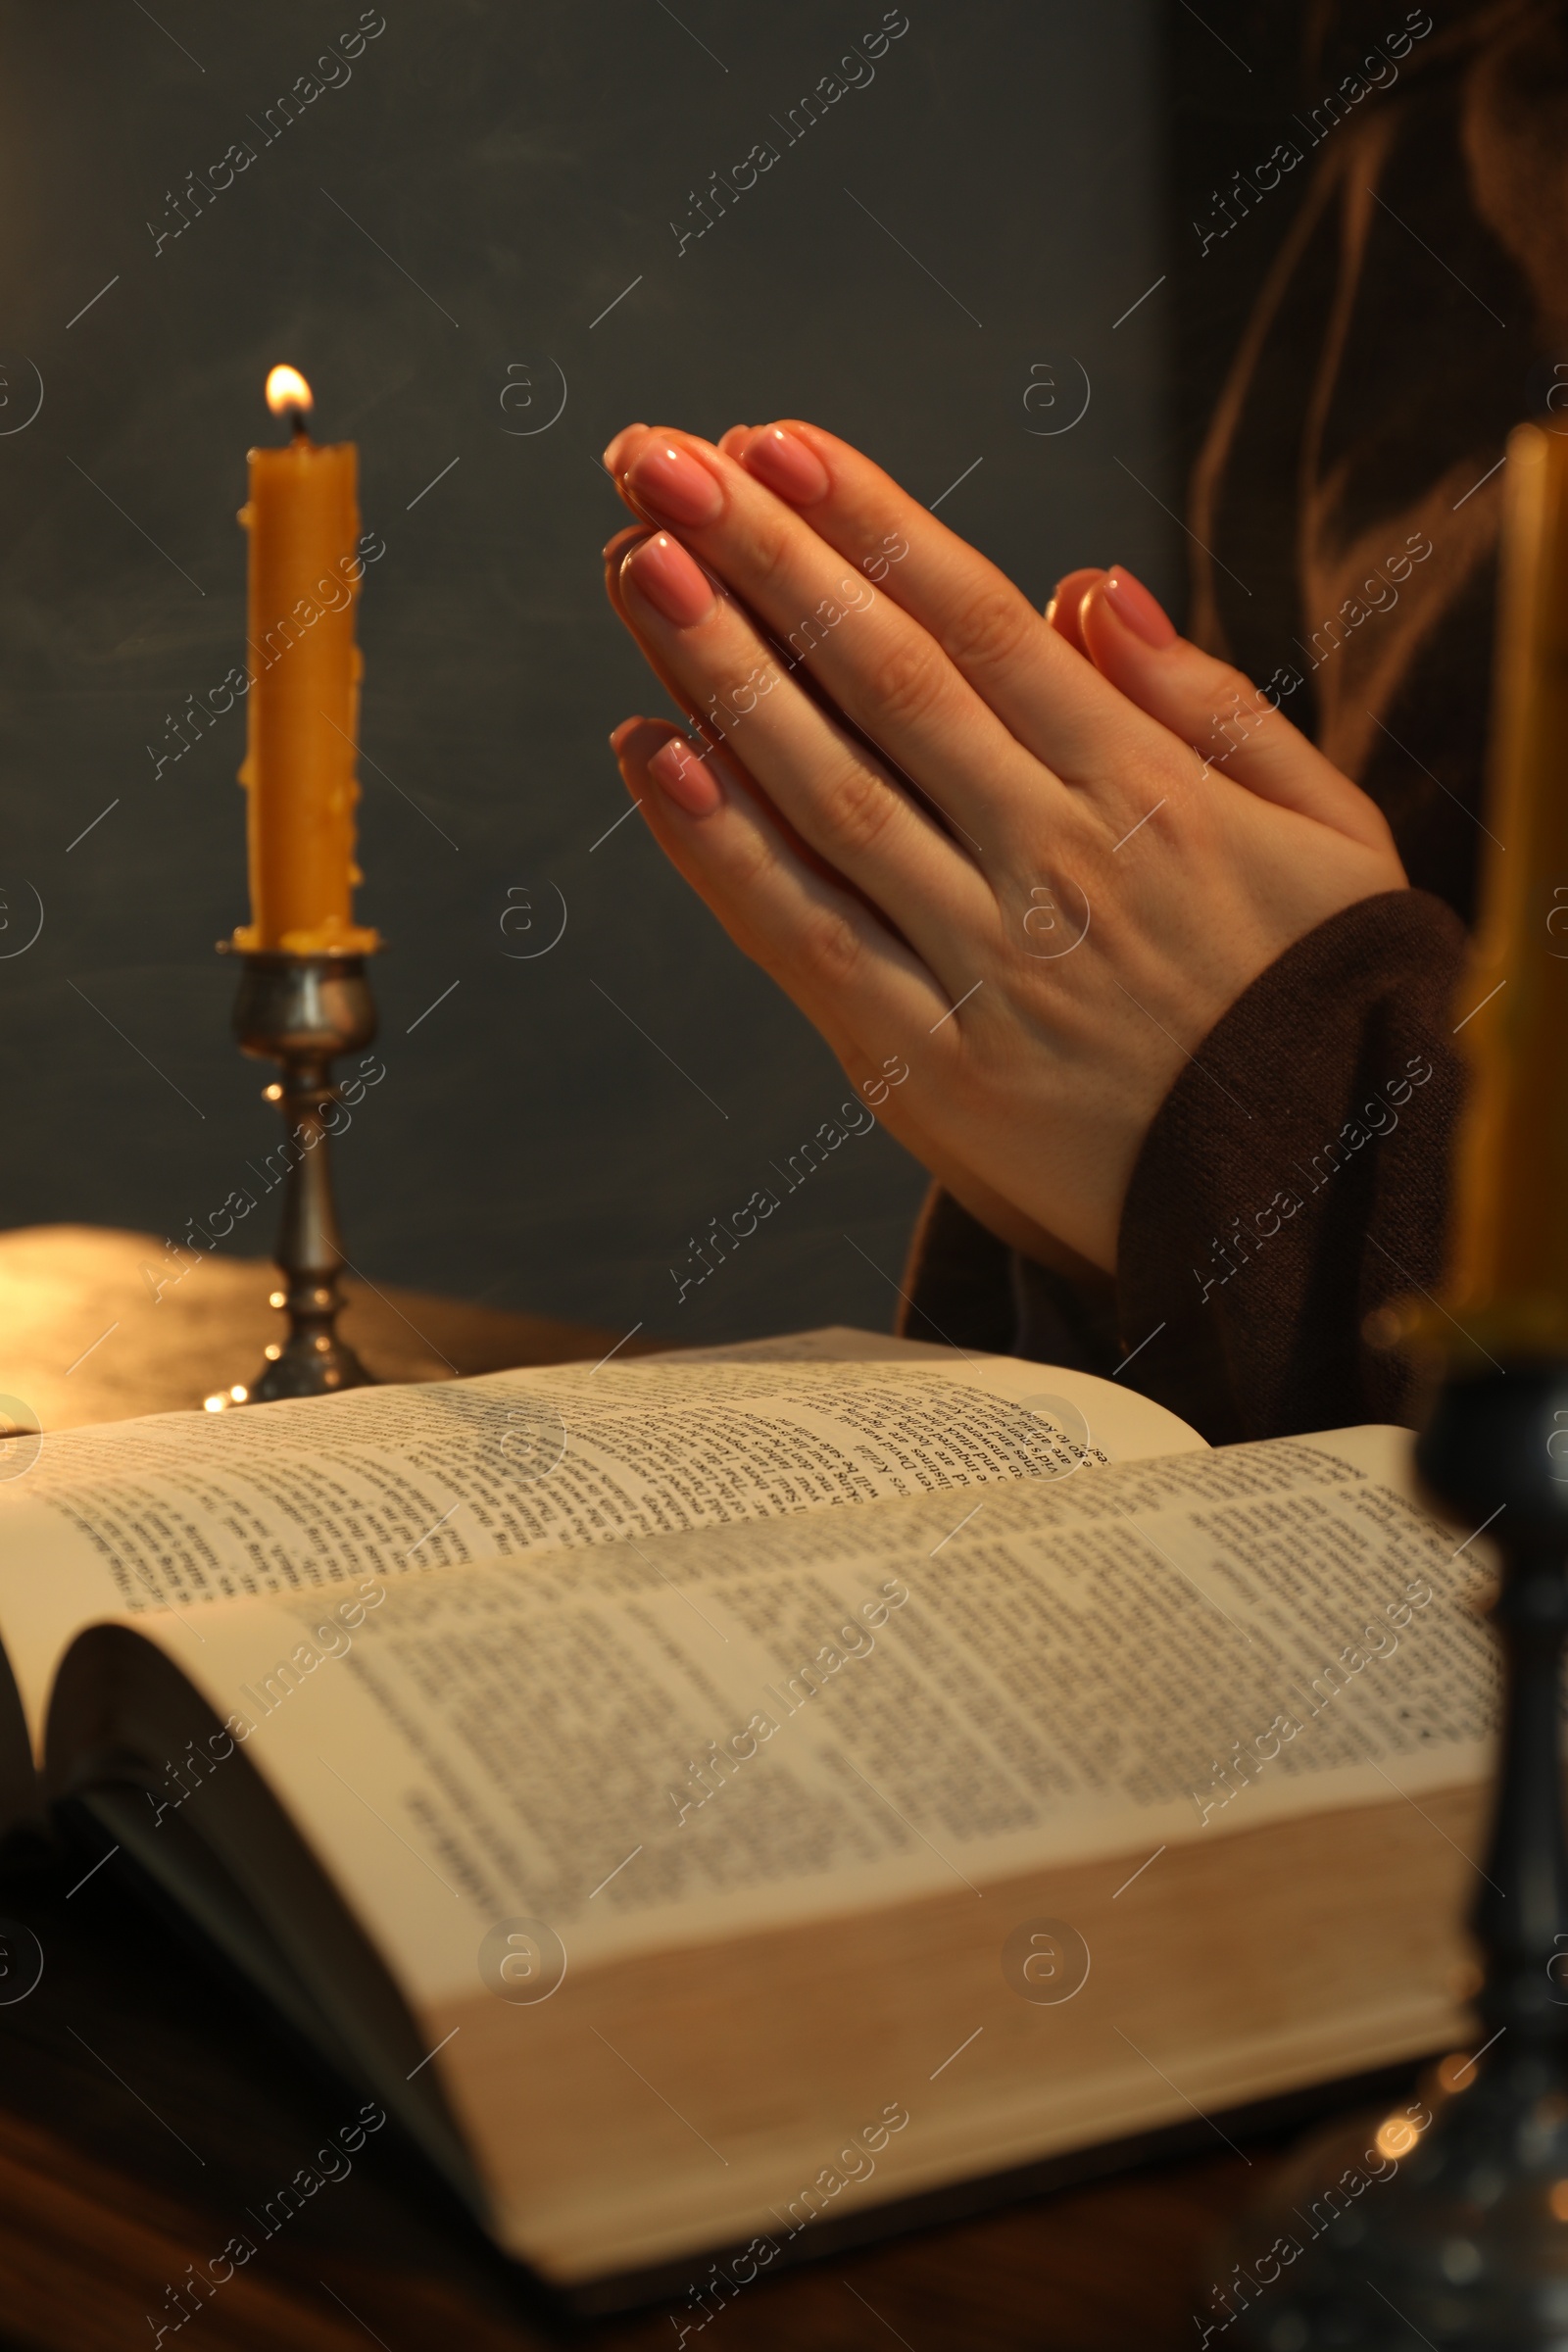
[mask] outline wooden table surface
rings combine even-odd
[[[268,1302],[278,1277],[268,1260],[219,1254],[180,1258],[154,1237],[78,1225],[0,1231],[0,1399],[21,1400],[46,1430],[198,1406],[207,1395],[255,1378],[283,1320]],[[622,1335],[531,1315],[498,1311],[404,1290],[386,1290],[349,1274],[343,1285],[349,1303],[338,1328],[377,1378],[417,1381],[600,1355]],[[620,1352],[643,1353],[659,1343],[639,1337]]]
[[[432,2176],[386,2132],[269,2240],[247,2220],[355,2110],[359,2100],[316,2066],[253,1997],[104,1869],[88,1882],[54,1852],[14,1848],[0,1882],[0,2334],[27,2352],[124,2352],[162,2342],[197,2352],[290,2346],[305,2352],[517,2352],[571,2341],[605,2352],[671,2352],[680,2335],[668,2303],[580,2329],[565,2325],[447,2201]],[[720,2352],[1161,2352],[1195,2344],[1218,2229],[1264,2177],[1271,2148],[1258,2140],[1232,2154],[1215,2134],[1211,2150],[761,2278],[685,2341]],[[166,1253],[148,1238],[76,1227],[0,1234],[0,1395],[22,1398],[47,1427],[184,1406],[254,1370],[271,1323],[266,1263],[214,1257],[155,1296]],[[351,1334],[375,1371],[406,1380],[599,1353],[620,1336],[353,1284]],[[186,2266],[206,2266],[238,2230],[258,2241],[257,2257],[210,2292],[191,2287]],[[39,1938],[45,1967],[35,1990],[8,2003],[22,1925]]]

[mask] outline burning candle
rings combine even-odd
[[[1488,849],[1478,939],[1455,1014],[1470,1064],[1469,1092],[1460,1142],[1447,1305],[1465,1332],[1492,1352],[1532,1355],[1568,1348],[1568,433],[1522,424],[1509,438],[1489,828],[1496,843]]]
[[[355,607],[365,567],[357,497],[357,450],[354,444],[317,445],[305,427],[313,394],[298,370],[278,366],[267,378],[267,405],[291,425],[287,444],[249,451],[249,500],[238,515],[249,534],[248,622],[251,659],[247,754],[238,777],[247,794],[251,923],[235,931],[235,947],[302,955],[368,952],[379,945],[377,933],[353,922],[352,890],[363,878],[355,861],[359,686],[364,663],[355,639]]]

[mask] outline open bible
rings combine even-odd
[[[1462,1936],[1496,1701],[1489,1640],[1473,1609],[1479,1545],[1437,1526],[1413,1499],[1406,1432],[1376,1428],[1214,1450],[1161,1406],[1092,1376],[842,1332],[699,1355],[544,1369],[10,1440],[0,1489],[0,1635],[6,1651],[4,1802],[14,1821],[53,1804],[86,1843],[152,1878],[340,2070],[395,2114],[505,2248],[581,2303],[610,2305],[660,2281],[676,2296],[680,2339],[828,2222],[1449,2045],[1464,2031]]]

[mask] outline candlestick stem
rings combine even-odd
[[[1490,2034],[1508,2029],[1515,2046],[1543,2041],[1568,2056],[1568,2014],[1556,1977],[1568,1945],[1568,1861],[1564,1849],[1559,1699],[1564,1642],[1568,1635],[1568,1527],[1545,1524],[1539,1500],[1533,1522],[1520,1512],[1516,1531],[1500,1517],[1494,1530],[1503,1558],[1503,1578],[1492,1614],[1502,1643],[1504,1678],[1502,1735],[1492,1836],[1471,1920],[1488,1967],[1477,2006]],[[1461,1385],[1481,1394],[1455,1397],[1451,1388],[1424,1448],[1429,1481],[1446,1501],[1450,1497],[1442,1446],[1468,1420],[1479,1422],[1496,1456],[1508,1432],[1500,1414],[1499,1375]],[[1514,1373],[1526,1421],[1540,1462],[1537,1485],[1555,1485],[1555,1459],[1546,1446],[1561,1424],[1547,1417],[1556,1399],[1568,1396],[1561,1369],[1554,1374]],[[1560,1520],[1568,1489],[1565,1484],[1555,1497]],[[1531,1432],[1529,1406],[1538,1407]]]
[[[373,1379],[335,1329],[343,1300],[338,1281],[344,1257],[329,1162],[332,1106],[340,1100],[329,1076],[333,1055],[368,1046],[375,1034],[375,1012],[361,956],[294,956],[260,952],[247,955],[234,1013],[235,1032],[245,1054],[278,1062],[281,1080],[268,1091],[285,1118],[283,1197],[276,1258],[283,1281],[282,1308],[287,1318],[287,1336],[268,1350],[268,1363],[249,1389],[249,1401],[325,1395],[370,1383]]]

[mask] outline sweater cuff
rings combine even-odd
[[[912,1240],[904,1278],[903,1300],[895,1328],[900,1336],[1002,1355],[1013,1351],[1017,1315],[1009,1278],[1010,1250],[935,1183],[925,1199]]]
[[[924,1203],[907,1263],[897,1329],[903,1335],[1112,1377],[1119,1361],[1113,1293],[1109,1283],[1082,1286],[1068,1276],[1039,1264],[1002,1243],[936,1184]]]

